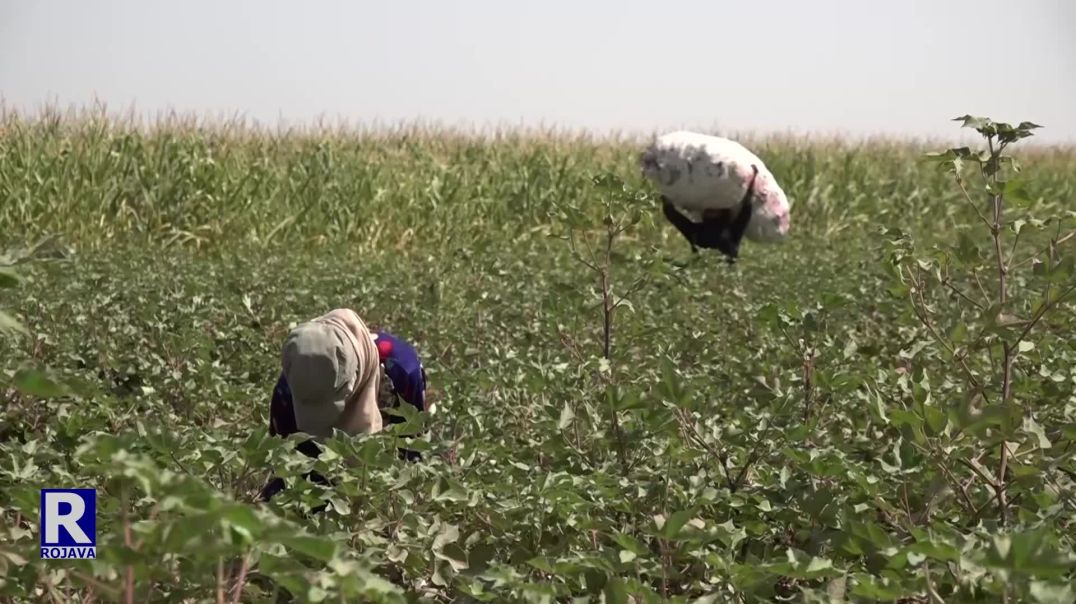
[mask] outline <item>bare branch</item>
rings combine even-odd
[[[1055,247],[1067,242],[1076,237],[1076,231],[1071,231],[1064,235],[1051,241],[1051,246]],[[1016,267],[1021,267],[1027,264],[1034,262],[1038,256],[1050,250],[1049,246],[1046,250],[1042,250],[1037,254],[1035,254],[1015,264]]]
[[[976,282],[976,284],[983,296],[984,300],[989,300],[989,296],[978,275],[977,271],[973,270],[972,275]]]
[[[926,303],[923,294],[923,282],[909,270],[908,275],[914,286],[915,293],[909,291],[909,299],[914,313],[919,320],[928,330],[937,342],[947,350],[954,360],[958,362],[968,378],[977,389],[982,391],[982,385],[967,364],[964,356],[958,353],[951,343],[943,337],[930,319],[926,309]],[[918,303],[915,298],[917,293],[919,298]]]
[[[999,487],[992,476],[983,468],[980,467],[979,464],[969,460],[957,457],[956,461],[960,464],[970,469],[992,488],[993,490],[997,491]]]
[[[728,457],[723,452],[719,451],[703,439],[696,428],[693,422],[689,421],[686,411],[676,408],[675,413],[682,430],[688,436],[690,440],[706,450],[712,456],[721,462],[725,473],[726,481],[730,491],[734,490],[734,484],[728,464]]]
[[[1017,348],[1019,344],[1045,315],[1050,310],[1058,305],[1076,290],[1076,283],[1051,301],[1049,298],[1049,288],[1047,291],[1047,298],[1028,322],[1013,344],[1013,348]]]
[[[572,252],[575,258],[591,270],[596,272],[600,269],[589,261],[579,252],[575,239],[574,229],[569,228],[569,241]],[[593,256],[592,252],[590,256]]]
[[[972,198],[964,185],[963,181],[959,176],[956,180],[963,194],[965,199],[975,211],[980,219],[986,226],[991,227],[991,223]]]
[[[1007,273],[1011,269],[1012,263],[1015,258],[1016,249],[1022,233],[1022,229],[1018,231],[1016,231],[1010,251],[1007,259],[1005,263],[1005,269]]]
[[[614,303],[613,308],[617,308],[627,299],[634,295],[648,280],[648,278],[644,277],[636,280],[626,293],[618,297]]]
[[[245,584],[251,561],[251,553],[249,552],[244,555],[239,571],[232,589],[231,600],[231,604],[237,604],[241,601],[242,591]]]
[[[967,294],[959,288],[954,285],[947,279],[945,279],[941,283],[953,292],[974,306],[980,311],[984,309],[984,306],[979,302],[973,299]]]

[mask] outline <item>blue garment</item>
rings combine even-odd
[[[379,331],[376,336],[375,342],[379,352],[380,359],[389,377],[394,392],[405,401],[413,405],[420,411],[425,411],[425,401],[426,379],[425,372],[418,355],[414,348],[406,341],[386,331]]]

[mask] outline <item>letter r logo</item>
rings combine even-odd
[[[40,512],[40,535],[41,547],[80,547],[95,546],[96,536],[96,491],[92,489],[41,489]]]

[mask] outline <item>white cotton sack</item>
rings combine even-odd
[[[685,131],[677,131],[657,137],[641,156],[642,173],[656,184],[663,195],[686,216],[696,222],[700,222],[702,213],[707,210],[718,210],[738,207],[747,192],[753,173],[752,165],[758,169],[751,200],[752,212],[744,237],[757,242],[776,242],[784,239],[790,229],[790,204],[786,195],[760,158],[736,141],[720,137]]]

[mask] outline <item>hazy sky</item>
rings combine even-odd
[[[354,122],[422,119],[483,124],[514,123],[648,131],[682,126],[863,134],[950,135],[957,129],[948,119],[969,112],[1008,121],[1033,120],[1045,126],[1039,140],[1076,142],[1076,0],[818,0],[660,1],[610,0],[504,0],[320,1],[0,0],[0,93],[8,106],[30,110],[47,101],[85,105],[98,98],[117,111],[131,106],[146,114],[166,109],[242,115],[265,122],[343,116]]]

